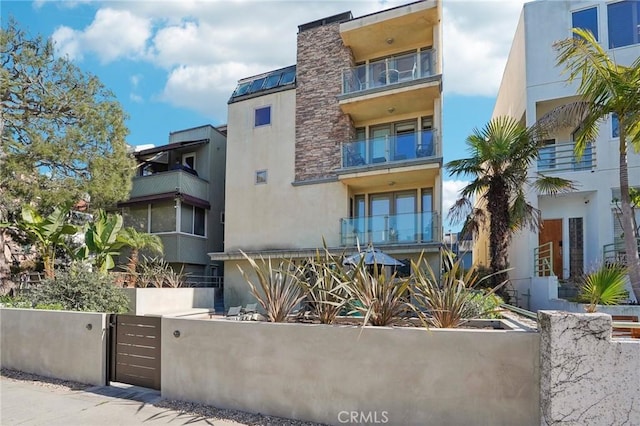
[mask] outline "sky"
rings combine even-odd
[[[84,71],[96,75],[114,94],[129,116],[127,124],[130,131],[127,141],[130,145],[167,144],[170,132],[206,124],[217,125],[226,123],[227,102],[239,79],[294,64],[296,60],[296,39],[298,25],[347,11],[357,17],[407,3],[411,0],[228,0],[194,1],[190,0],[86,1],[11,1],[3,0],[0,9],[3,26],[10,15],[32,36],[52,37],[59,55],[66,55]],[[476,128],[481,128],[490,120],[496,95],[524,0],[443,0],[443,85],[444,95],[442,136],[444,161],[466,157],[465,138]],[[443,184],[443,211],[447,212],[465,181],[451,179],[446,172]],[[456,224],[445,224],[445,231],[460,229]]]

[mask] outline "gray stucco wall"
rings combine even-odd
[[[179,319],[165,317],[162,321],[162,397],[205,402],[219,407],[340,425],[351,412],[364,413],[359,423],[387,418],[389,424],[443,424],[530,425],[539,424],[539,334],[518,331],[367,328],[362,331],[357,327],[244,322],[240,321]],[[180,338],[173,337],[176,330],[180,331]]]
[[[96,313],[18,309],[0,308],[0,332],[1,336],[0,365],[4,368],[8,368],[41,375],[95,385],[106,385],[106,314]]]

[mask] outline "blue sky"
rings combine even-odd
[[[226,122],[226,103],[238,79],[295,63],[297,25],[349,10],[357,17],[411,1],[351,1],[260,1],[256,0],[182,1],[2,1],[1,11],[3,26],[10,15],[32,35],[38,34],[53,38],[60,54],[67,54],[83,71],[95,74],[113,92],[129,116],[129,144],[167,144],[169,132],[205,124],[219,125]],[[443,41],[444,71],[443,144],[445,161],[466,156],[464,141],[475,127],[481,127],[490,119],[496,94],[521,9],[524,0],[443,0]],[[443,198],[446,210],[463,184],[445,177]]]

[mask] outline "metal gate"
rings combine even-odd
[[[160,390],[161,380],[161,317],[151,317],[128,315],[112,315],[110,321],[110,363],[109,380]]]

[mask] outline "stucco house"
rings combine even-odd
[[[585,272],[606,260],[618,258],[624,254],[615,200],[619,195],[619,162],[617,117],[611,115],[600,123],[599,135],[586,150],[581,160],[573,156],[575,127],[567,127],[550,136],[529,173],[533,175],[539,172],[573,180],[577,187],[576,191],[556,196],[540,195],[530,187],[527,200],[542,212],[543,226],[541,232],[522,231],[513,238],[509,255],[513,269],[509,274],[517,296],[517,303],[525,308],[538,309],[532,298],[542,288],[552,298],[557,279],[561,285],[568,285]],[[636,1],[535,1],[524,4],[493,111],[493,117],[510,115],[529,127],[554,108],[575,100],[577,84],[567,85],[562,69],[555,66],[557,53],[552,46],[555,41],[572,37],[572,27],[586,28],[591,31],[606,50],[619,64],[630,65],[640,54],[640,35],[637,30],[640,19],[640,3]],[[631,149],[628,154],[629,180],[631,186],[640,187],[640,155]],[[474,258],[488,265],[488,239],[484,234],[475,243]]]
[[[226,136],[224,127],[217,128],[209,125],[199,127],[170,132],[168,144],[152,147],[145,146],[134,153],[138,165],[129,199],[118,204],[124,219],[124,225],[134,227],[139,231],[160,235],[164,248],[164,259],[177,271],[183,271],[192,285],[220,286],[223,266],[211,262],[206,253],[223,249],[223,240],[225,197]]]
[[[299,259],[314,255],[324,239],[331,250],[352,254],[358,241],[364,245],[370,243],[399,259],[417,258],[423,250],[434,265],[438,264],[441,245],[442,167],[442,52],[441,1],[427,0],[412,3],[357,18],[347,12],[298,26],[296,64],[240,80],[228,103],[228,120],[224,249],[209,250],[212,262],[224,262],[225,302],[226,307],[244,304],[252,300],[238,267],[247,267],[240,250],[251,256]]]

